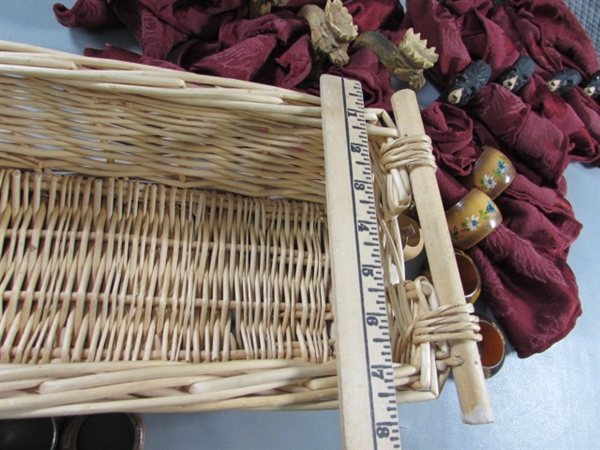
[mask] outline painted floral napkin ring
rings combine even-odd
[[[495,199],[499,195],[512,183],[517,173],[514,166],[507,156],[497,149],[490,146],[482,146],[483,152],[474,164],[472,171],[469,177],[465,180],[464,184],[468,189],[476,188],[488,195],[491,199]]]
[[[502,216],[497,206],[489,196],[480,190],[472,188],[467,195],[456,204],[446,211],[446,218],[453,245],[462,250],[466,250],[478,243],[493,231],[502,221]]]
[[[506,341],[503,333],[495,323],[485,316],[479,315],[479,323],[480,329],[479,333],[483,338],[478,344],[478,349],[480,354],[481,362],[485,378],[489,378],[497,373],[501,368],[504,362],[506,353]]]

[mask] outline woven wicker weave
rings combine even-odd
[[[10,128],[10,137],[3,135],[0,165],[35,170],[44,167],[96,176],[112,175],[134,177],[180,187],[214,189],[254,196],[278,195],[313,201],[323,201],[324,193],[320,111],[317,98],[271,87],[221,78],[207,77],[143,66],[75,56],[57,52],[41,54],[12,52],[2,55],[3,72],[2,125]],[[10,50],[13,46],[5,42],[2,48]]]
[[[0,258],[0,296],[2,300],[0,327],[0,411],[4,418],[116,411],[190,411],[241,408],[337,408],[335,337],[324,194],[324,177],[320,99],[267,86],[77,56],[5,42],[1,43],[2,114],[0,118]],[[400,167],[388,168],[381,160],[380,150],[398,135],[393,123],[384,111],[366,110],[368,130],[378,189],[388,206],[381,216],[385,258],[395,270],[388,280],[390,325],[398,401],[418,401],[436,398],[451,366],[462,363],[449,357],[447,339],[478,339],[471,306],[439,308],[434,287],[425,279],[405,280],[395,215],[410,203],[410,186],[400,187],[389,180],[407,180]]]

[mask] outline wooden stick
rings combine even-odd
[[[55,416],[67,416],[85,413],[132,412],[167,412],[174,413],[225,410],[254,409],[274,410],[285,409],[322,409],[321,405],[331,408],[337,406],[337,400],[333,400],[337,394],[337,388],[334,388],[296,393],[264,396],[249,396],[253,393],[246,387],[236,388],[232,396],[227,392],[204,393],[191,395],[185,394],[190,401],[180,402],[175,399],[167,397],[170,401],[164,402],[165,398],[154,399],[150,398],[143,398],[102,401],[58,406],[42,409],[16,412],[10,415],[10,418],[25,418]],[[265,383],[264,388],[276,386],[277,382]],[[156,405],[158,399],[162,403],[167,405]],[[0,411],[2,418],[8,417]]]
[[[448,229],[446,224],[444,210],[435,175],[435,170],[430,166],[425,165],[419,166],[414,165],[409,169],[409,173],[415,202],[420,221],[427,254],[431,256],[429,261],[433,282],[441,305],[458,305],[466,303],[463,292]],[[463,422],[471,424],[493,423],[494,417],[486,386],[476,342],[464,340],[451,342],[451,356],[460,356],[464,361],[463,365],[453,368],[453,374],[457,389],[461,408]],[[395,93],[392,99],[392,103],[400,138],[425,134],[415,93],[410,90],[403,90]]]

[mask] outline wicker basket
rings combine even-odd
[[[0,329],[0,410],[2,417],[25,417],[118,411],[153,412],[256,408],[316,409],[337,407],[337,376],[326,215],[320,98],[278,88],[115,61],[88,58],[24,45],[1,42],[0,185],[0,295],[2,302]],[[376,182],[385,206],[381,219],[385,255],[393,263],[388,306],[398,402],[436,399],[452,365],[462,363],[449,354],[447,339],[477,339],[477,326],[470,306],[440,309],[434,287],[425,279],[405,280],[396,216],[410,204],[410,185],[403,167],[390,168],[381,162],[381,149],[398,135],[394,124],[383,110],[366,110]]]

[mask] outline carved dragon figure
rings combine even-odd
[[[420,39],[420,34],[415,34],[413,29],[409,28],[404,35],[401,41],[396,46],[383,35],[375,31],[368,31],[360,34],[352,45],[359,48],[369,48],[374,51],[380,61],[392,76],[400,80],[408,83],[411,88],[417,90],[423,87],[425,83],[425,79],[423,71],[432,67],[437,62],[438,58],[435,47],[427,48],[427,40]]]
[[[250,3],[249,18],[251,19],[265,15],[270,13],[272,6],[281,7],[286,5],[290,0],[251,0]]]
[[[309,24],[311,31],[311,41],[313,49],[314,63],[313,65],[322,67],[326,59],[336,66],[341,66],[346,65],[349,61],[348,49],[350,43],[355,39],[358,34],[358,27],[354,25],[352,17],[342,3],[341,0],[328,0],[324,10],[315,5],[306,5],[299,11],[298,16],[304,18]]]

